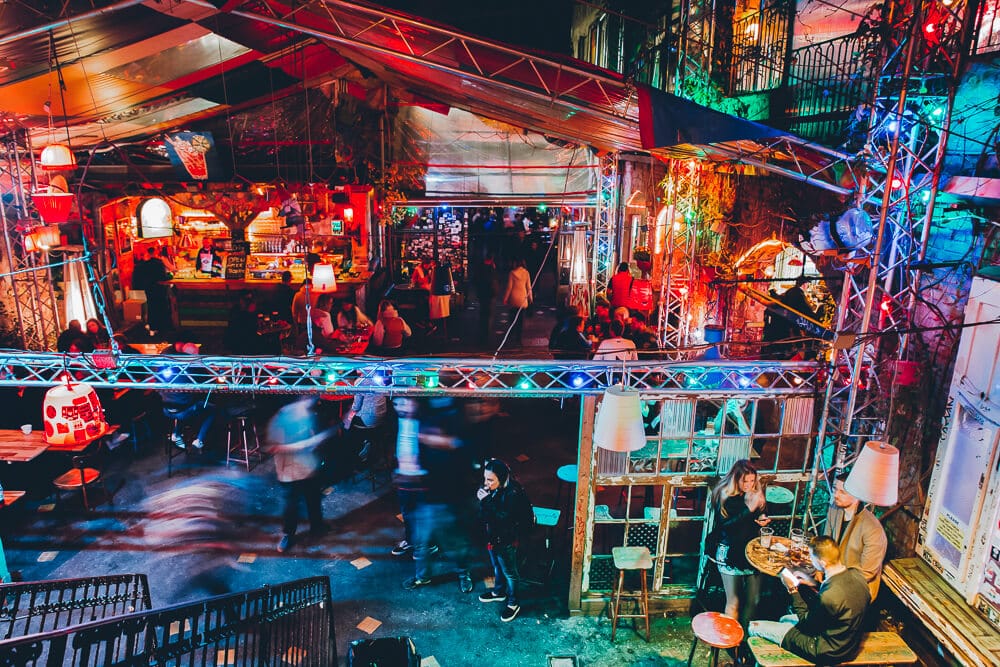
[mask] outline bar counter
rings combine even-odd
[[[216,326],[223,327],[227,325],[229,313],[242,291],[253,290],[262,313],[273,300],[281,281],[275,280],[253,279],[195,278],[169,280],[179,326]],[[372,273],[365,271],[357,276],[337,279],[337,290],[333,293],[335,299],[353,297],[360,308],[365,311],[368,282]],[[299,288],[300,284],[293,283],[293,287]]]

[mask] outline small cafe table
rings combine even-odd
[[[751,565],[762,573],[776,577],[783,567],[793,567],[788,554],[792,541],[788,538],[774,535],[772,539],[772,547],[777,544],[783,544],[786,550],[782,552],[771,549],[765,549],[762,545],[759,537],[755,538],[748,543],[745,552],[746,558]]]
[[[24,463],[32,461],[48,449],[49,445],[44,440],[44,433],[40,431],[33,431],[29,434],[25,434],[19,429],[0,429],[0,461],[10,463]]]

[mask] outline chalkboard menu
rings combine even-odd
[[[245,279],[246,273],[246,262],[249,249],[249,243],[242,241],[232,241],[232,247],[227,256],[225,272],[225,278],[228,280],[241,280]]]

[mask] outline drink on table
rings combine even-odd
[[[762,527],[760,530],[760,542],[762,547],[766,549],[770,549],[772,541],[773,535],[773,529],[769,527]]]

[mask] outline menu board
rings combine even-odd
[[[245,279],[246,273],[246,262],[249,249],[249,243],[244,241],[233,241],[232,246],[226,258],[225,279],[230,280],[241,280]]]

